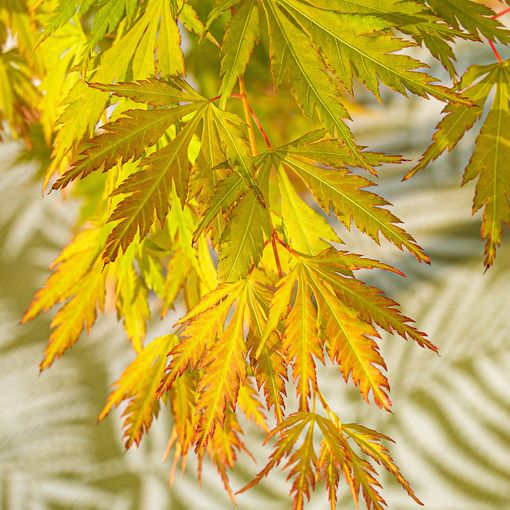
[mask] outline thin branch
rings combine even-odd
[[[501,56],[494,43],[490,40],[488,40],[488,43],[496,58],[499,64],[503,64],[503,60]]]
[[[245,116],[245,120],[248,128],[249,141],[253,157],[258,154],[254,129],[251,115],[252,111],[250,105],[249,105],[245,86],[244,77],[239,77],[239,89],[244,112]]]
[[[272,246],[276,265],[278,273],[279,278],[282,279],[284,275],[276,243],[277,239],[278,236],[276,231],[273,226],[273,229],[271,237]]]
[[[494,43],[490,40],[488,40],[488,43],[497,60],[500,65],[504,62],[502,57],[501,56]],[[510,7],[509,7],[507,8],[506,8],[502,11],[492,16],[492,19],[497,19],[509,13],[510,13]]]
[[[494,19],[496,19],[509,13],[510,13],[510,7],[509,7],[507,8],[506,8],[502,11],[498,13],[491,17]]]

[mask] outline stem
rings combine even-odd
[[[279,278],[282,279],[284,275],[280,260],[276,243],[277,238],[277,234],[273,226],[273,229],[271,237],[272,246],[276,265],[278,273]]]
[[[499,64],[503,64],[503,60],[499,52],[492,41],[488,39],[488,43],[496,58]]]
[[[496,14],[497,15],[492,16],[493,19],[496,19],[509,13],[510,13],[510,7],[506,8],[502,11],[501,12]]]
[[[279,237],[275,232],[276,241],[277,239],[278,243],[282,245],[287,251],[293,255],[297,254],[296,253],[292,248],[281,239]]]
[[[260,121],[250,106],[250,112],[253,119],[255,123],[263,138],[268,149],[272,149],[272,145],[271,144],[269,138]]]
[[[237,94],[233,93],[229,97],[243,100],[243,108],[247,108],[260,133],[262,136],[268,149],[272,149],[272,146],[268,136],[261,122],[249,104],[247,100],[246,92]],[[209,100],[210,102],[214,102],[220,99],[222,97],[219,95],[214,97]],[[247,120],[247,123],[252,122]],[[245,117],[246,119],[246,112]]]
[[[246,124],[247,124],[250,145],[253,157],[258,154],[256,143],[255,133],[252,121],[250,104],[249,106],[245,85],[244,77],[239,77],[239,89],[244,112]]]
[[[503,59],[500,54],[495,45],[491,40],[488,40],[488,43],[497,60],[499,64],[503,64]],[[507,14],[510,13],[510,7],[506,8],[502,11],[492,16],[492,19],[498,19],[498,18]]]

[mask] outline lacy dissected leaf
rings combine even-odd
[[[253,362],[258,388],[263,390],[268,410],[273,409],[275,418],[278,423],[282,421],[284,415],[286,391],[286,384],[288,377],[288,369],[285,356],[281,354],[280,338],[275,333],[268,342],[266,341],[259,354]]]
[[[170,362],[161,384],[160,393],[168,390],[176,378],[189,368],[196,368],[210,345],[215,342],[225,323],[228,314],[242,289],[242,281],[234,283],[224,283],[203,297],[199,303],[185,316],[179,322],[186,325],[180,336],[181,340],[170,354]]]
[[[317,312],[307,288],[306,277],[301,267],[297,271],[297,288],[295,300],[285,322],[285,331],[282,342],[284,348],[292,362],[293,381],[296,385],[297,393],[300,399],[300,409],[307,410],[312,391],[317,388],[316,366],[314,358],[323,361],[323,347],[319,341],[318,321]],[[294,283],[293,278],[287,280],[279,290],[290,296]]]
[[[489,111],[476,140],[473,153],[464,174],[463,184],[477,178],[473,208],[473,213],[483,208],[482,223],[482,238],[486,240],[485,255],[485,264],[487,268],[494,263],[497,247],[501,244],[503,225],[510,223],[510,178],[506,168],[509,155],[508,132],[506,127],[510,118],[509,100],[510,88],[510,68],[508,62],[479,66],[471,66],[460,81],[466,97],[471,97],[476,104],[477,108],[466,108],[459,105],[448,105],[444,111],[446,115],[438,125],[433,137],[433,142],[423,155],[419,162],[405,177],[411,177],[441,155],[447,149],[451,151],[468,131],[482,115],[491,92],[496,89]]]
[[[243,75],[245,69],[255,45],[259,37],[259,13],[257,0],[248,0],[243,2],[239,8],[233,15],[230,24],[225,33],[222,45],[222,52],[221,71],[223,76],[220,91],[222,97],[220,103],[221,108],[225,108],[226,102],[237,82],[238,77]]]
[[[308,409],[308,400],[312,390],[316,388],[316,371],[314,358],[322,360],[325,348],[333,362],[338,364],[346,381],[350,377],[366,400],[371,391],[378,406],[389,409],[391,405],[388,396],[389,385],[380,368],[385,366],[373,337],[378,337],[376,330],[367,322],[339,299],[331,289],[328,282],[324,280],[304,258],[298,258],[294,270],[280,281],[272,302],[264,338],[268,337],[278,326],[281,320],[285,318],[282,345],[288,350],[294,376],[298,383],[296,388],[301,404],[301,409]]]
[[[123,413],[125,445],[127,449],[134,444],[139,444],[144,433],[149,429],[153,419],[158,414],[160,405],[157,395],[157,390],[165,369],[167,354],[175,343],[177,338],[173,335],[167,335],[155,339],[145,347],[125,370],[114,386],[114,390],[109,397],[107,402],[99,417],[100,421],[115,407],[119,405],[124,401],[130,401]]]
[[[235,408],[240,387],[246,377],[246,363],[245,359],[246,345],[243,332],[246,283],[241,282],[233,284],[224,284],[204,297],[196,307],[179,322],[187,325],[181,336],[182,340],[170,353],[170,363],[167,374],[163,382],[163,387],[170,388],[173,380],[188,367],[204,369],[198,383],[197,390],[198,395],[196,412],[200,416],[196,436],[197,452],[203,454],[208,442],[215,432],[224,422],[228,407]],[[227,325],[227,315],[237,300],[237,306]]]
[[[357,76],[367,87],[372,92],[379,97],[379,80],[395,91],[405,94],[406,90],[423,97],[432,96],[442,100],[463,102],[455,93],[443,87],[431,84],[436,80],[428,74],[415,71],[418,67],[423,67],[422,63],[408,56],[394,53],[410,46],[409,43],[397,38],[390,33],[385,32],[369,34],[389,27],[376,17],[337,13],[316,8],[300,0],[279,0],[278,4],[297,21],[301,24],[319,46],[326,60],[333,68],[342,70],[339,77],[349,89],[352,85],[352,77]],[[342,26],[341,30],[335,29]]]
[[[268,320],[269,308],[272,296],[271,283],[266,277],[262,277],[261,273],[256,273],[257,278],[250,282],[247,289],[247,298],[251,321],[251,333],[247,338],[250,355],[250,363],[253,370],[258,389],[263,391],[268,410],[273,408],[276,421],[280,424],[284,415],[286,390],[286,384],[288,377],[288,370],[287,359],[279,337],[277,333],[270,334],[264,339],[264,334]]]
[[[398,333],[402,338],[414,340],[419,346],[428,348],[433,351],[437,351],[437,347],[428,340],[425,334],[414,327],[411,319],[401,314],[398,308],[399,304],[385,296],[380,289],[370,286],[348,274],[342,274],[347,269],[355,270],[362,269],[372,269],[376,268],[396,271],[392,267],[384,265],[377,261],[367,259],[351,254],[330,249],[323,252],[315,258],[308,258],[306,263],[328,283],[340,300],[358,313],[364,320],[372,323],[391,333]]]
[[[454,67],[455,56],[450,43],[456,38],[470,38],[466,34],[447,25],[429,9],[423,2],[412,0],[408,1],[394,0],[387,0],[383,2],[376,0],[338,0],[322,0],[317,3],[317,7],[325,7],[346,13],[359,14],[370,14],[388,21],[393,26],[403,33],[410,35],[419,43],[423,42],[435,58],[439,60],[452,76],[456,76],[456,71]]]
[[[225,154],[228,161],[239,174],[254,193],[261,205],[265,205],[265,201],[264,196],[255,179],[255,168],[250,147],[247,138],[245,124],[239,117],[235,115],[217,108],[213,105],[211,110],[212,112],[212,120],[214,123]]]
[[[130,175],[112,194],[117,195],[128,195],[117,206],[109,218],[110,223],[118,221],[108,238],[104,256],[105,262],[110,262],[116,259],[120,249],[125,250],[138,232],[141,240],[148,234],[156,216],[162,226],[170,208],[170,199],[173,185],[180,200],[184,203],[187,197],[189,174],[191,164],[188,157],[188,148],[192,138],[198,128],[205,107],[201,107],[174,138],[163,148],[153,153],[143,161],[141,170]]]
[[[505,44],[510,43],[510,31],[506,30],[499,20],[493,18],[495,12],[488,7],[472,0],[427,0],[427,2],[437,15],[448,22],[452,26],[457,27],[461,26],[471,34],[479,38],[480,34],[493,41],[497,40]]]
[[[98,249],[104,242],[104,233],[100,228],[92,227],[79,232],[72,241],[61,253],[52,264],[53,272],[46,281],[43,287],[36,292],[30,306],[22,318],[22,323],[32,320],[40,314],[49,310],[55,305],[64,301],[71,296],[79,283],[92,267],[98,256]]]
[[[493,43],[510,44],[509,32],[490,9],[473,0],[219,0],[200,2],[184,0],[94,0],[68,1],[11,0],[0,5],[0,131],[33,145],[32,154],[50,161],[44,185],[57,173],[56,190],[91,174],[90,178],[73,186],[76,236],[54,263],[52,273],[25,314],[24,322],[58,305],[41,370],[47,367],[92,327],[99,312],[115,314],[132,345],[134,359],[115,384],[100,418],[122,405],[126,446],[139,443],[164,403],[173,421],[165,457],[172,454],[171,480],[179,463],[184,470],[191,449],[197,455],[199,475],[207,456],[234,500],[228,476],[241,455],[250,455],[243,441],[243,418],[268,433],[273,413],[276,426],[267,436],[276,443],[268,463],[246,488],[253,486],[279,464],[288,472],[295,509],[302,509],[317,486],[325,487],[332,510],[338,506],[338,492],[349,488],[355,505],[374,510],[385,509],[379,471],[385,470],[419,503],[391,456],[384,435],[357,424],[342,424],[321,392],[321,364],[333,364],[362,397],[389,411],[391,404],[385,363],[380,353],[381,329],[436,352],[437,348],[381,289],[359,280],[357,271],[376,269],[404,275],[387,264],[338,249],[340,240],[329,217],[334,214],[345,227],[353,225],[378,243],[382,237],[424,262],[429,259],[363,174],[385,164],[401,164],[404,157],[373,152],[357,144],[351,129],[350,113],[371,114],[371,100],[357,94],[360,86],[381,101],[397,94],[439,99],[447,104],[432,144],[410,175],[453,148],[478,121],[482,127],[463,181],[477,180],[473,210],[483,209],[482,236],[487,239],[486,264],[491,265],[505,224],[510,222],[510,181],[507,173],[510,76]],[[482,41],[489,38],[498,64],[471,67],[458,82],[455,62],[457,41]],[[177,321],[172,333],[145,344],[151,309],[165,316],[172,307]],[[452,89],[435,79],[415,56],[418,50],[424,61],[443,64],[456,86]],[[186,67],[198,90],[184,81]]]
[[[192,448],[194,444],[194,436],[198,417],[195,412],[196,400],[197,395],[196,391],[197,379],[196,374],[190,371],[186,371],[181,376],[177,377],[168,393],[173,419],[173,428],[168,451],[174,444],[178,445],[175,449],[172,476],[173,477],[179,460],[182,459],[183,465],[189,452]]]
[[[240,387],[246,379],[246,364],[245,360],[246,346],[243,332],[244,310],[245,304],[241,296],[235,313],[230,322],[201,360],[200,367],[204,370],[204,374],[200,379],[198,387],[199,395],[197,405],[197,411],[200,415],[197,433],[198,438],[197,445],[198,453],[202,450],[216,430],[224,425],[226,416],[227,406],[235,409]]]
[[[79,282],[73,289],[72,296],[57,312],[51,323],[52,330],[40,369],[45,371],[56,359],[61,357],[65,351],[74,345],[85,328],[88,334],[96,320],[98,311],[102,311],[104,307],[106,275],[97,263]]]
[[[153,106],[167,106],[175,103],[188,102],[190,103],[203,101],[206,99],[200,95],[188,84],[183,80],[176,78],[169,78],[164,81],[158,79],[153,78],[134,82],[121,82],[114,85],[95,83],[88,84],[93,88],[107,92],[111,92],[115,96],[127,98],[133,101],[147,104]]]
[[[123,117],[112,123],[102,126],[105,132],[92,139],[88,144],[87,148],[81,152],[73,166],[62,175],[53,185],[53,190],[64,187],[77,178],[83,178],[95,171],[101,170],[105,172],[119,162],[125,162],[131,159],[136,160],[145,152],[146,148],[154,145],[169,127],[187,115],[196,111],[200,107],[196,102],[182,106],[159,110],[132,110],[124,113]]]
[[[324,211],[329,214],[331,208],[340,221],[349,229],[352,220],[357,228],[368,235],[378,243],[380,233],[401,250],[405,248],[420,261],[429,262],[429,258],[418,245],[412,236],[397,224],[402,222],[386,208],[390,204],[379,196],[365,189],[374,185],[371,181],[355,174],[344,168],[325,167],[326,160],[319,161],[321,166],[314,162],[304,158],[295,156],[290,152],[276,150],[275,153],[284,167],[290,169],[305,182]]]
[[[250,190],[241,198],[231,214],[222,236],[219,252],[218,274],[222,281],[235,281],[246,276],[252,266],[257,265],[264,247],[264,234],[268,239],[270,235],[270,222],[268,209],[261,205],[255,196]]]
[[[174,27],[174,39],[164,39],[168,23],[175,25],[175,20],[171,19],[169,2],[165,0],[150,0],[142,4],[138,3],[141,13],[133,23],[120,23],[124,30],[118,30],[112,44],[102,52],[99,66],[94,65],[94,71],[89,79],[102,83],[110,83],[128,79],[139,80],[154,75],[158,70],[164,75],[176,73],[182,75],[184,71],[184,65],[179,36]],[[62,104],[66,106],[59,119],[59,126],[53,146],[54,160],[49,170],[50,174],[60,169],[61,165],[67,162],[70,155],[86,136],[92,134],[97,123],[105,108],[106,96],[100,91],[87,87],[83,81],[78,81],[63,99]],[[162,68],[159,63],[160,52],[173,54],[170,64],[172,69]],[[81,65],[85,66],[87,62],[83,61]],[[132,14],[132,6],[128,12]]]
[[[266,326],[257,355],[261,353],[265,343],[272,333],[279,328],[280,321],[285,318],[283,333],[283,346],[294,360],[292,364],[294,372],[305,374],[297,388],[302,407],[306,409],[308,396],[316,384],[315,367],[312,356],[322,361],[325,348],[331,360],[338,364],[346,382],[350,376],[365,400],[372,391],[376,404],[387,409],[392,405],[388,397],[389,384],[381,370],[385,365],[375,341],[379,336],[374,326],[378,326],[391,333],[397,333],[406,339],[412,339],[421,346],[436,351],[437,347],[427,340],[426,335],[415,328],[410,320],[399,312],[397,303],[388,298],[377,288],[368,286],[354,277],[352,270],[375,268],[394,270],[390,267],[352,254],[345,254],[331,248],[314,257],[296,254],[296,267],[280,281],[272,301]],[[298,358],[300,345],[307,357]]]
[[[240,387],[237,402],[238,406],[248,419],[252,421],[263,430],[268,433],[269,430],[266,417],[264,413],[264,408],[258,398],[257,391],[251,383],[250,379],[246,379],[245,384]]]
[[[278,171],[278,178],[281,200],[282,218],[286,236],[292,246],[297,250],[303,253],[313,255],[317,254],[327,248],[330,242],[340,242],[339,238],[331,226],[327,223],[326,219],[313,209],[301,199],[288,178],[284,170]]]
[[[317,458],[314,446],[314,440],[313,436],[314,428],[313,413],[300,412],[291,415],[271,431],[266,441],[274,437],[278,437],[268,463],[257,475],[255,479],[238,492],[243,492],[252,487],[269,474],[272,469],[280,464],[284,459],[288,459],[287,467],[291,467],[289,478],[293,478],[293,483],[291,491],[294,495],[294,506],[295,510],[303,509],[304,500],[310,498],[310,494],[316,484],[315,469]],[[297,446],[302,434],[308,425],[304,438],[299,446]]]
[[[293,495],[293,509],[302,510],[306,501],[310,499],[311,492],[319,481],[325,481],[332,510],[336,508],[337,495],[339,490],[340,474],[343,474],[357,505],[360,491],[364,498],[368,510],[384,510],[385,502],[379,493],[381,486],[377,478],[378,474],[371,461],[381,465],[390,472],[417,503],[422,504],[410,488],[408,483],[395,465],[382,441],[391,439],[375,431],[356,425],[342,425],[335,414],[328,410],[328,416],[324,417],[314,412],[300,412],[291,414],[268,434],[266,442],[276,437],[273,451],[266,466],[256,475],[255,479],[238,492],[243,492],[258,483],[283,461],[288,460],[283,468],[289,470],[288,478],[293,480],[291,491]],[[355,452],[354,447],[358,449],[359,453]]]
[[[409,46],[408,42],[399,39],[386,30],[393,25],[382,18],[365,14],[346,14],[324,8],[319,8],[299,0],[263,0],[271,41],[272,66],[276,85],[287,81],[306,115],[312,115],[315,111],[327,129],[334,135],[342,139],[362,166],[370,169],[343,120],[349,117],[340,99],[339,82],[351,90],[353,77],[358,77],[379,98],[379,81],[396,91],[405,94],[409,92],[425,97],[432,96],[445,101],[469,103],[453,92],[441,86],[432,84],[436,80],[427,74],[415,70],[424,64],[408,56],[394,53]],[[335,71],[331,74],[329,64]]]
[[[507,166],[510,156],[510,135],[507,127],[510,122],[510,109],[509,105],[510,91],[510,68],[508,64],[498,67],[495,96],[490,110],[477,138],[474,151],[465,172],[463,182],[465,183],[473,179],[477,179],[473,207],[473,213],[483,208],[481,235],[486,242],[485,251],[485,266],[489,267],[494,263],[497,247],[501,244],[503,225],[510,226],[510,173]]]
[[[200,375],[197,387],[197,399],[196,412],[199,417],[195,438],[197,454],[201,457],[217,430],[223,426],[229,410],[235,410],[238,401],[240,389],[245,383],[247,375],[247,343],[245,337],[245,320],[250,316],[253,322],[256,318],[252,306],[252,300],[262,298],[254,295],[259,291],[250,278],[233,283],[223,283],[208,294],[178,323],[185,327],[180,335],[181,340],[169,354],[170,362],[161,384],[160,393],[171,388],[174,380],[188,369],[200,369]],[[250,412],[259,422],[262,418],[257,405],[252,402]],[[241,407],[246,409],[246,399],[255,397],[242,392],[243,403]]]
[[[342,119],[349,119],[349,115],[342,101],[339,86],[333,80],[325,65],[324,61],[319,57],[320,53],[315,43],[309,40],[287,17],[280,9],[274,0],[263,0],[262,4],[264,8],[271,40],[271,58],[274,83],[278,87],[284,83],[288,84],[304,114],[312,118],[317,115],[329,132],[343,140],[353,155],[360,163],[362,167],[370,167],[364,159],[360,149],[356,144],[352,133],[347,125]]]
[[[90,31],[90,36],[88,44],[91,50],[95,47],[98,42],[102,40],[105,35],[113,33],[125,15],[131,18],[136,8],[137,4],[136,0],[105,0],[101,5],[93,19]]]
[[[247,449],[241,438],[242,434],[242,429],[235,413],[228,410],[223,426],[216,428],[207,448],[207,454],[220,475],[224,484],[225,489],[234,503],[234,494],[231,488],[228,476],[228,470],[234,469],[237,459],[237,454],[243,450],[249,454]]]
[[[341,426],[346,436],[350,438],[360,448],[362,452],[378,464],[384,467],[406,491],[412,499],[421,505],[423,504],[417,497],[407,481],[404,477],[399,469],[395,464],[387,449],[384,445],[383,441],[393,442],[390,438],[372,429],[356,424],[346,424]]]
[[[113,270],[115,277],[116,306],[118,319],[122,319],[126,333],[137,353],[142,350],[147,328],[147,323],[150,317],[150,311],[148,301],[148,290],[139,276],[135,268],[134,261],[134,249],[130,254],[120,259]]]
[[[104,305],[106,277],[106,272],[102,274],[98,261],[98,252],[104,244],[105,233],[103,228],[91,227],[80,232],[62,252],[53,263],[54,271],[48,278],[42,288],[37,291],[30,306],[22,318],[23,323],[33,319],[41,313],[50,310],[55,304],[65,303],[57,312],[51,323],[52,330],[43,360],[40,365],[41,371],[47,368],[68,349],[74,345],[84,329],[89,333],[91,328],[95,322],[98,310],[102,310]]]

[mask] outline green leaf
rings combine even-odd
[[[476,140],[473,153],[464,174],[463,184],[478,178],[473,205],[473,213],[483,208],[481,235],[486,242],[484,266],[489,267],[494,263],[497,248],[501,243],[504,224],[510,225],[510,179],[505,169],[509,151],[507,123],[510,117],[508,98],[510,93],[510,62],[480,66],[471,66],[462,78],[461,87],[465,88],[464,94],[476,103],[476,108],[468,108],[457,105],[448,105],[443,111],[447,114],[438,125],[431,146],[425,151],[418,164],[404,177],[407,179],[426,167],[429,163],[437,158],[447,149],[451,151],[468,131],[481,118],[491,93],[495,88],[495,95],[489,111]]]
[[[101,170],[104,172],[108,170],[119,162],[126,162],[131,159],[136,160],[145,152],[146,148],[154,145],[167,129],[176,122],[199,108],[198,102],[173,108],[158,110],[131,110],[123,113],[123,117],[112,123],[103,126],[104,133],[92,139],[80,153],[74,165],[61,176],[53,185],[53,189],[63,188],[76,179],[81,179],[93,172]]]
[[[262,206],[253,193],[249,190],[239,201],[229,219],[222,237],[219,252],[218,272],[222,281],[236,281],[246,276],[253,265],[257,265],[264,247],[264,234],[268,239],[271,234],[268,210]]]
[[[190,166],[188,155],[188,147],[202,119],[203,112],[207,106],[202,106],[180,132],[163,148],[153,153],[143,161],[143,168],[139,171],[132,174],[114,191],[114,195],[126,194],[130,195],[122,200],[111,215],[108,221],[113,222],[119,221],[110,234],[103,257],[106,263],[114,261],[118,255],[120,249],[125,251],[127,247],[133,240],[136,234],[142,239],[147,235],[154,221],[155,214],[163,226],[170,207],[170,198],[173,185],[182,202],[186,201]]]
[[[451,25],[457,27],[461,26],[471,34],[480,37],[480,34],[492,41],[498,41],[504,44],[510,43],[510,32],[497,20],[493,18],[495,13],[492,9],[477,2],[470,0],[428,0],[428,3],[435,13]]]
[[[177,78],[171,78],[165,81],[154,78],[132,82],[121,82],[113,85],[97,83],[89,83],[90,87],[107,92],[111,92],[115,96],[127,98],[135,102],[147,104],[153,106],[167,106],[174,103],[187,102],[196,102],[205,101],[206,99],[200,95],[185,82]]]
[[[320,52],[315,43],[309,40],[286,16],[279,8],[275,0],[262,0],[266,16],[271,42],[271,57],[273,77],[277,88],[284,83],[288,84],[304,114],[313,119],[316,114],[324,125],[333,136],[338,136],[347,146],[353,155],[360,163],[360,167],[371,168],[365,160],[349,128],[342,119],[349,119],[349,115],[343,103],[340,89],[332,79],[324,61],[320,57]]]
[[[323,168],[309,163],[289,155],[282,158],[282,162],[305,182],[324,211],[329,214],[331,208],[342,223],[349,229],[352,220],[357,228],[371,237],[374,241],[379,242],[380,233],[401,250],[405,248],[420,261],[429,262],[429,258],[418,245],[412,236],[398,225],[401,221],[386,208],[390,204],[378,195],[364,189],[374,185],[372,182],[345,169]]]
[[[265,199],[254,177],[255,169],[252,157],[251,150],[246,137],[246,127],[243,121],[237,116],[228,112],[219,109],[212,104],[212,119],[216,126],[217,132],[222,144],[227,160],[245,181],[257,198],[261,205],[265,205]]]
[[[496,72],[495,80],[496,92],[489,112],[475,143],[475,148],[465,172],[463,184],[473,179],[477,179],[473,207],[473,213],[483,208],[481,235],[486,242],[485,251],[485,266],[489,267],[494,263],[497,248],[501,243],[504,223],[510,227],[510,174],[508,170],[508,163],[510,156],[510,134],[508,130],[510,123],[510,110],[509,106],[510,90],[510,63],[506,61],[505,65],[499,65]]]
[[[238,77],[243,75],[253,49],[259,38],[259,13],[257,4],[257,0],[246,0],[233,15],[230,24],[225,33],[221,49],[222,55],[221,68],[221,72],[223,76],[220,91],[221,96],[220,103],[220,107],[224,109],[228,98],[232,92],[236,84]]]
[[[281,203],[283,223],[287,238],[295,249],[303,253],[311,255],[315,255],[330,246],[328,242],[341,242],[331,226],[327,223],[326,219],[316,212],[300,198],[284,171],[281,169],[278,173],[278,180],[282,203]]]

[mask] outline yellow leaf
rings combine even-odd
[[[178,339],[173,335],[167,335],[155,339],[143,349],[126,369],[114,385],[114,390],[109,397],[107,403],[99,416],[100,421],[110,412],[113,407],[117,407],[123,401],[129,401],[126,409],[123,413],[124,419],[124,432],[126,449],[134,443],[139,444],[144,433],[149,429],[153,419],[159,413],[159,403],[157,392],[165,368],[167,354]]]

